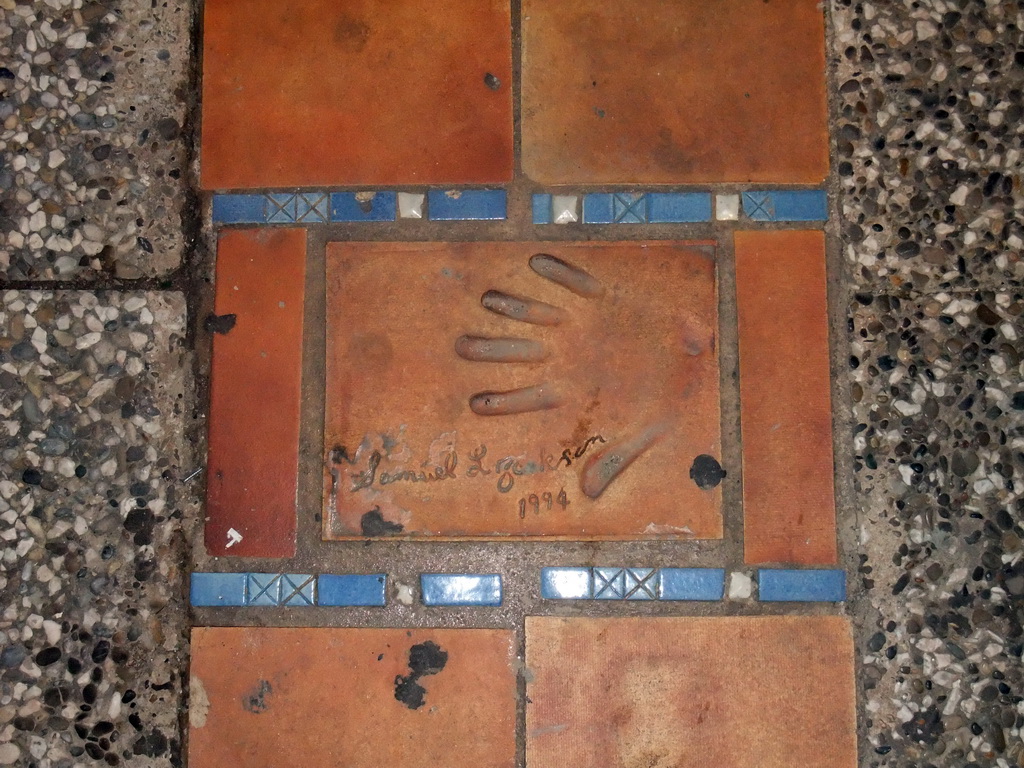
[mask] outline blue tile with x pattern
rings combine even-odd
[[[826,221],[828,217],[828,199],[825,190],[793,190],[749,191],[743,193],[743,209],[748,218],[755,221],[790,221],[794,222],[817,221]]]
[[[614,193],[613,198],[613,222],[618,223],[637,223],[641,224],[647,222],[647,199],[645,194],[639,193]]]
[[[248,573],[246,605],[255,606],[302,605],[315,605],[315,576],[303,574],[272,574]]]
[[[246,596],[246,605],[255,605],[272,606],[280,604],[281,583],[278,574],[248,573]]]
[[[767,192],[745,192],[743,195],[743,203],[744,211],[749,218],[759,221],[774,221],[776,216],[774,206],[774,201],[771,193]]]
[[[594,598],[608,600],[653,600],[658,598],[658,569],[646,568],[606,568],[599,567],[593,569],[594,579]]]
[[[268,223],[327,223],[330,219],[330,196],[324,193],[312,192],[308,193],[271,193],[266,196],[268,213],[267,218]]]

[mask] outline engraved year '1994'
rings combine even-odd
[[[532,509],[534,514],[540,514],[543,505],[546,511],[550,511],[554,504],[558,504],[564,511],[570,503],[564,489],[561,489],[555,498],[551,492],[545,492],[539,496],[536,494],[531,494],[527,497],[520,498],[518,502],[519,515],[521,519],[525,518],[528,508]]]

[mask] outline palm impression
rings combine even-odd
[[[672,407],[659,402],[644,423],[636,424],[633,430],[609,444],[601,437],[602,446],[584,464],[580,474],[580,489],[588,498],[597,499],[613,481],[673,426]],[[560,375],[559,380],[545,379],[537,384],[506,391],[487,391],[474,394],[469,400],[471,411],[482,416],[506,416],[558,408],[581,401],[581,387]],[[614,305],[605,305],[606,291],[601,282],[586,271],[550,254],[540,253],[529,258],[529,267],[537,276],[593,303],[588,309],[611,327],[623,327],[607,317],[617,309]],[[463,335],[455,343],[456,354],[466,360],[485,363],[540,363],[548,360],[550,350],[543,342],[523,337],[491,337]],[[565,309],[532,298],[515,296],[496,290],[488,290],[481,298],[481,307],[515,322],[548,327],[559,327],[566,323],[567,316]],[[622,390],[618,395],[632,402],[643,395],[642,391],[629,391],[637,382],[624,375],[616,387]],[[698,355],[704,351],[698,339],[694,338],[683,354]],[[643,375],[656,377],[664,373],[652,364]],[[606,360],[602,362],[610,372],[615,370],[614,361]],[[590,359],[591,364],[601,365],[602,361]],[[591,393],[595,396],[601,394],[599,389]]]

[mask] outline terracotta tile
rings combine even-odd
[[[751,563],[833,564],[837,556],[834,492],[827,306],[823,233],[814,231],[738,232],[735,236],[743,461],[744,560]]]
[[[229,230],[221,234],[217,250],[215,314],[236,316],[228,332],[214,334],[211,382],[207,492],[206,548],[210,554],[261,557],[285,557],[294,554],[305,267],[306,233],[300,229]]]
[[[675,768],[851,768],[857,766],[853,649],[850,625],[844,617],[786,617],[607,619],[526,618],[528,672],[526,764],[531,768],[591,768],[595,766],[671,766]]]
[[[203,59],[202,184],[204,188],[250,188],[357,184],[498,183],[512,178],[512,104],[510,0],[457,0],[440,13],[430,0],[393,0],[384,6],[372,0],[301,0],[285,3],[274,0],[206,0]]]
[[[539,183],[645,183],[744,182],[819,183],[828,171],[823,12],[816,0],[724,0],[712,3],[701,0],[655,3],[638,0],[562,0],[523,0],[522,145],[524,172]]]
[[[679,243],[490,243],[442,244],[336,243],[327,247],[328,313],[324,536],[328,538],[374,535],[465,537],[539,536],[581,538],[719,537],[721,533],[716,271],[712,247]],[[523,308],[494,292],[533,301],[526,322],[509,317]],[[498,339],[494,344],[463,337]]]
[[[195,628],[192,634],[189,759],[190,768],[276,768],[301,765],[305,768],[381,768],[434,768],[441,766],[476,768],[513,768],[515,756],[516,685],[512,632],[501,630],[308,629],[276,628]]]

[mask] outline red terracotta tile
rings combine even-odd
[[[203,61],[202,186],[209,189],[312,186],[356,184],[498,183],[510,180],[513,166],[510,0],[459,0],[446,4],[442,13],[430,0],[393,0],[384,4],[370,0],[293,0],[206,0]]]
[[[418,537],[716,538],[721,536],[719,390],[716,271],[712,247],[681,243],[486,243],[435,244],[337,243],[328,246],[327,398],[325,440],[325,538],[395,535]],[[535,303],[504,299],[495,291]]]
[[[512,768],[515,760],[516,683],[512,632],[501,630],[307,629],[276,628],[196,628],[192,634],[189,759],[190,768],[338,768],[438,768]],[[414,674],[411,665],[419,667],[423,674]]]
[[[814,231],[738,232],[735,236],[743,461],[744,560],[751,563],[834,564],[837,556],[833,471],[833,455],[824,235]]]
[[[226,333],[213,335],[207,493],[206,547],[209,554],[260,557],[284,557],[294,555],[305,266],[306,232],[300,229],[229,230],[220,235],[217,252],[215,314],[235,316],[235,325]],[[243,537],[232,545],[231,528]]]
[[[853,648],[849,622],[842,617],[772,617],[613,619],[526,618],[528,680],[526,762],[528,768],[592,768],[596,766],[668,766],[678,768],[853,768],[857,765]]]
[[[817,0],[684,0],[654,3],[642,0],[523,0],[522,137],[523,169],[532,180],[545,184],[743,182],[819,183],[828,171],[823,12]]]

